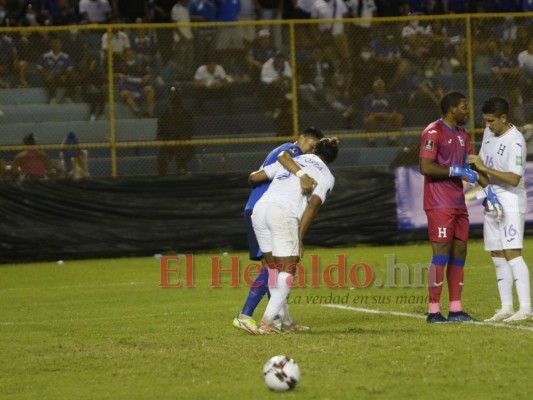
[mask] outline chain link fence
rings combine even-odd
[[[530,134],[533,117],[533,26],[531,13],[404,17],[372,19],[328,19],[304,21],[253,21],[219,25],[203,23],[184,25],[141,24],[44,28],[0,28],[0,168],[6,177],[15,177],[17,173],[71,175],[75,177],[163,175],[187,172],[249,171],[258,167],[268,152],[280,142],[294,141],[298,132],[311,125],[341,139],[341,151],[334,167],[366,167],[387,168],[418,163],[418,139],[423,127],[440,116],[439,101],[445,92],[456,89],[468,96],[471,113],[468,131],[479,140],[483,125],[481,110],[484,100],[495,94],[509,98],[513,110],[510,120]],[[49,157],[55,170],[20,168],[24,150],[30,159]]]

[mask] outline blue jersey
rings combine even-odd
[[[262,168],[268,165],[272,164],[276,162],[279,154],[284,151],[288,151],[288,152],[293,158],[297,156],[302,154],[300,147],[293,143],[284,143],[271,151],[266,158],[261,167]],[[247,203],[244,210],[252,210],[257,202],[263,195],[267,190],[271,182],[267,181],[254,186],[252,190]]]

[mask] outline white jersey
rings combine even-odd
[[[278,161],[265,167],[264,171],[272,181],[268,189],[257,203],[271,202],[281,204],[289,210],[290,214],[300,220],[308,202],[308,198],[302,194],[298,177],[283,168]],[[318,183],[311,195],[317,195],[321,200],[324,203],[328,194],[333,188],[335,179],[326,165],[319,157],[313,154],[303,154],[292,159],[310,176]]]
[[[515,126],[511,125],[511,128],[501,136],[495,136],[489,128],[485,128],[482,144],[479,155],[485,165],[499,171],[510,172],[521,176],[519,183],[516,187],[496,180],[488,175],[495,194],[502,205],[504,212],[516,212],[527,213],[527,194],[524,181],[526,156],[526,144],[523,135]]]

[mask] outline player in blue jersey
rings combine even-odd
[[[252,224],[251,217],[254,206],[267,190],[271,182],[263,182],[253,187],[244,211],[244,216],[249,246],[250,259],[256,261],[261,261],[263,268],[256,278],[250,289],[242,311],[233,319],[233,325],[237,328],[243,329],[253,334],[257,334],[257,323],[253,318],[253,314],[257,306],[266,293],[268,293],[268,271],[267,264],[273,260],[265,260],[260,250],[254,231]],[[296,142],[292,143],[285,143],[277,147],[270,152],[261,166],[263,168],[278,161],[289,171],[299,176],[303,193],[308,193],[312,191],[316,183],[312,178],[300,171],[300,167],[291,158],[303,154],[312,152],[317,142],[324,137],[323,133],[319,130],[313,127],[308,127],[299,136]]]

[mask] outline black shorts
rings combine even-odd
[[[249,252],[249,258],[255,261],[259,261],[264,257],[260,249],[253,227],[251,218],[252,210],[245,210],[244,217],[247,235],[248,240]]]

